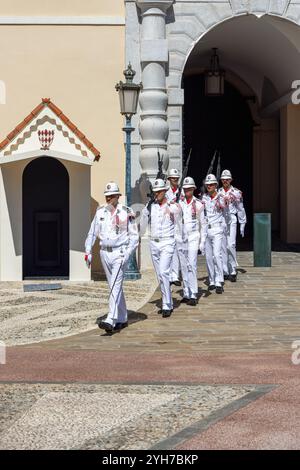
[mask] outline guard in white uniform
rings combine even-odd
[[[169,187],[166,193],[167,202],[172,203],[176,202],[176,198],[177,198],[179,190],[179,184],[180,174],[177,169],[170,169],[168,172]],[[174,253],[172,260],[171,268],[170,273],[170,283],[178,286],[182,285],[179,279],[180,274],[179,271],[180,270],[179,257],[177,243],[176,241]]]
[[[155,195],[155,201],[147,204],[143,210],[141,216],[140,226],[141,234],[143,234],[149,225],[150,239],[150,250],[153,263],[162,294],[162,310],[158,312],[164,317],[169,317],[173,311],[173,305],[170,282],[170,271],[172,259],[175,248],[175,227],[181,214],[181,210],[179,204],[175,203],[169,203],[166,198],[167,187],[162,179],[156,179],[152,188]]]
[[[222,294],[224,281],[222,253],[222,248],[224,232],[230,224],[230,219],[228,207],[224,198],[217,191],[217,180],[214,174],[209,174],[206,178],[205,183],[208,193],[203,195],[202,202],[205,206],[205,212],[204,212],[207,224],[207,233],[205,247],[206,260],[209,279],[209,290],[213,290],[216,289],[216,293]]]
[[[224,197],[229,207],[231,222],[227,230],[223,240],[223,264],[224,278],[228,279],[232,282],[236,282],[237,272],[236,246],[237,224],[237,219],[240,224],[240,233],[243,238],[245,227],[247,221],[246,214],[243,204],[242,192],[231,185],[232,177],[230,170],[224,170],[221,175],[222,188],[219,189],[219,193]]]
[[[194,306],[197,304],[198,296],[197,265],[197,256],[200,245],[204,252],[206,233],[204,210],[204,206],[200,200],[195,197],[193,193],[196,188],[194,180],[190,177],[186,177],[183,182],[183,188],[185,195],[184,199],[179,202],[182,211],[181,226],[180,234],[176,234],[176,238],[178,249],[183,282],[183,298],[181,302]]]
[[[111,291],[109,299],[109,312],[105,321],[99,322],[99,328],[104,329],[108,333],[128,326],[127,311],[123,290],[123,280],[127,262],[130,256],[138,246],[139,238],[135,215],[131,208],[122,205],[118,202],[120,195],[118,184],[111,182],[106,185],[104,193],[106,198],[106,205],[98,207],[90,228],[85,244],[85,258],[89,267],[91,260],[91,254],[92,248],[98,236],[100,240],[100,255],[102,263],[107,279]]]

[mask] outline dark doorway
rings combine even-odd
[[[234,179],[233,185],[242,190],[244,197],[244,202],[248,218],[247,231],[251,230],[252,220],[252,152],[253,120],[246,100],[232,85],[225,81],[225,95],[218,97],[206,97],[204,91],[204,75],[184,76],[184,84],[185,101],[183,118],[184,134],[184,154],[186,158],[190,148],[193,150],[188,172],[195,180],[197,187],[201,187],[203,179],[206,175],[215,149],[221,150],[221,168],[231,170]],[[216,163],[214,170],[216,172]]]
[[[69,278],[69,178],[68,173],[64,165],[54,158],[48,157],[41,157],[30,162],[25,169],[23,175],[23,278]]]

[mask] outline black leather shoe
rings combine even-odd
[[[107,333],[111,333],[113,330],[114,329],[112,325],[104,321],[101,321],[98,326],[99,326],[100,329],[104,329]]]
[[[180,303],[188,303],[190,299],[183,297],[180,301]]]
[[[125,328],[128,327],[128,321],[126,322],[120,322],[116,323],[116,324],[114,328],[115,331],[117,331]]]
[[[229,280],[230,276],[228,275],[224,275],[224,281]]]
[[[187,305],[192,306],[196,306],[197,304],[197,300],[195,299],[189,299],[189,302],[188,300]]]
[[[216,293],[218,294],[222,294],[224,290],[222,286],[217,286],[216,289]]]
[[[170,317],[173,311],[174,310],[163,310],[162,313],[162,317],[165,318]]]
[[[237,280],[237,275],[235,274],[233,274],[229,276],[229,280],[232,282],[236,282]]]
[[[211,290],[213,290],[217,287],[214,285],[209,285],[208,289]]]
[[[170,282],[170,285],[172,285],[172,284],[176,286],[181,286],[181,281],[177,280],[178,281],[174,281]]]

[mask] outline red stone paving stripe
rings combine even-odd
[[[270,353],[266,354],[256,353],[216,354],[172,354],[150,353],[138,354],[131,352],[70,351],[20,348],[12,348],[7,349],[7,365],[0,365],[0,382],[84,382],[123,383],[180,382],[218,384],[277,384],[276,389],[212,425],[206,430],[181,444],[176,448],[183,449],[300,449],[300,366],[292,365],[290,353]]]
[[[228,354],[224,355],[203,353],[191,354],[150,353],[118,352],[78,350],[72,351],[20,348],[7,348],[7,365],[0,365],[0,381],[36,381],[59,382],[63,381],[72,382],[83,381],[118,382],[173,381],[178,382],[264,384],[278,384],[293,380],[299,381],[300,366],[296,366],[291,363],[291,355],[287,353],[270,354],[248,353]]]
[[[267,386],[261,385],[256,387],[256,389],[240,398],[210,413],[207,417],[195,422],[171,436],[152,446],[150,450],[171,450],[182,445],[185,441],[194,439],[194,437],[207,429],[215,423],[219,422],[227,416],[232,414],[241,408],[246,406],[250,403],[264,395],[266,393],[270,392],[276,386]]]
[[[281,386],[240,410],[227,417],[213,426],[177,447],[177,449],[186,450],[194,449],[201,450],[218,450],[222,449],[226,450],[235,449],[239,450],[254,449],[279,449],[300,450],[300,381],[298,372],[298,384],[291,386]]]

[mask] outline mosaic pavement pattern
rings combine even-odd
[[[210,422],[215,422],[268,392],[268,386],[176,384],[146,385],[82,384],[2,384],[0,386],[0,449],[151,449],[165,449],[172,448],[195,433],[207,428]]]
[[[70,350],[81,349],[114,351],[149,352],[195,353],[200,352],[232,352],[255,351],[273,352],[292,351],[292,343],[300,338],[300,253],[280,252],[272,253],[272,268],[253,268],[253,254],[249,252],[238,252],[239,268],[238,280],[235,284],[226,280],[225,291],[222,295],[207,291],[205,259],[199,256],[198,278],[199,282],[199,304],[194,308],[180,302],[182,289],[173,285],[174,312],[170,318],[163,318],[156,313],[160,307],[160,293],[156,291],[150,301],[139,310],[139,314],[144,316],[146,321],[139,321],[131,325],[119,334],[108,337],[96,329],[82,334],[56,341],[41,343],[35,347]]]
[[[62,281],[62,289],[49,291],[23,292],[23,282],[0,282],[0,339],[9,346],[30,343],[63,337],[90,330],[94,328],[96,318],[107,314],[108,308],[109,287],[106,281],[95,281],[78,283]],[[124,289],[128,310],[137,311],[152,295],[156,287],[156,280],[153,270],[144,273],[143,279],[132,282],[128,281],[124,282]],[[26,284],[33,284],[35,281],[25,281]],[[37,285],[44,282],[36,281]]]

